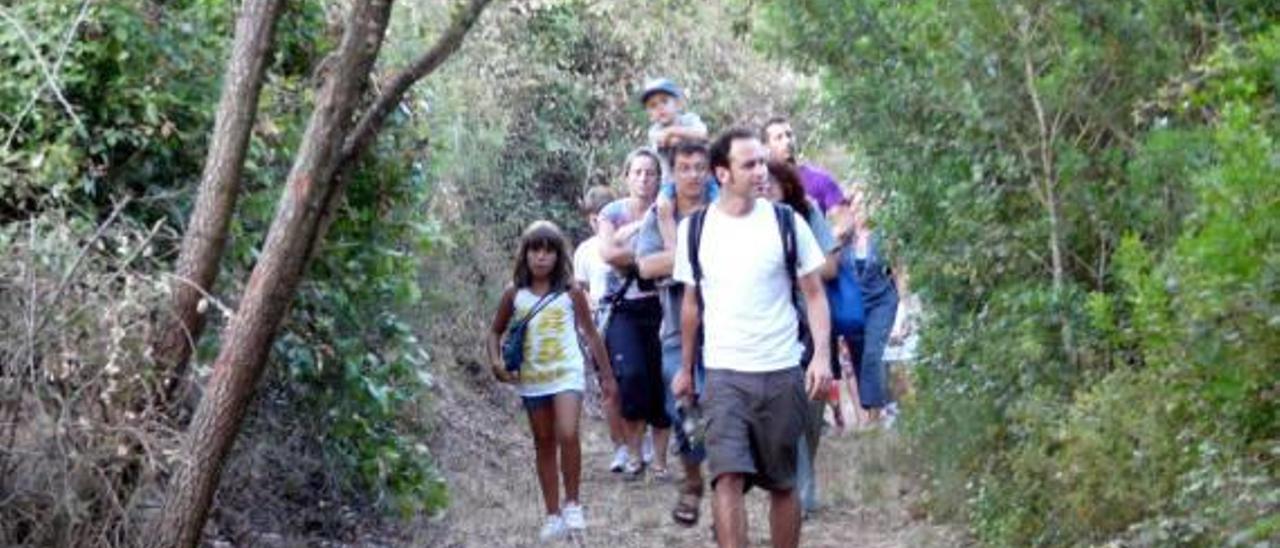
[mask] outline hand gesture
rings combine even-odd
[[[806,392],[811,400],[818,400],[824,397],[829,383],[832,377],[830,369],[829,363],[819,363],[819,360],[815,359],[810,363],[805,376],[805,384]]]
[[[656,200],[657,209],[657,213],[660,219],[666,220],[667,219],[674,219],[674,201],[663,196],[661,196]]]
[[[602,399],[607,402],[613,402],[617,395],[618,389],[616,379],[611,375],[600,375],[598,377],[602,395]]]
[[[621,242],[629,240],[639,232],[643,225],[642,221],[635,221],[618,228],[615,232],[614,239]]]
[[[677,140],[671,127],[661,130],[658,136],[658,143],[660,147],[664,147],[673,146]]]
[[[689,370],[683,366],[672,380],[671,388],[673,395],[676,399],[686,399],[692,397],[693,393],[693,387],[692,376]]]
[[[511,384],[515,384],[519,382],[519,375],[518,371],[514,372],[506,371],[505,364],[499,363],[491,364],[491,369],[495,377],[501,382]]]

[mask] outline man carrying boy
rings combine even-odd
[[[798,162],[796,154],[796,137],[788,118],[776,116],[765,123],[761,137],[769,148],[771,159],[785,162],[794,165],[807,195],[818,203],[823,213],[840,204],[844,197],[839,186],[828,172],[813,164]]]
[[[701,468],[706,453],[699,440],[691,440],[684,428],[685,416],[683,409],[690,409],[695,403],[696,395],[678,403],[670,390],[670,384],[681,367],[681,340],[680,309],[684,288],[682,284],[670,282],[675,256],[675,242],[665,242],[661,232],[656,209],[651,209],[646,215],[636,241],[636,253],[640,276],[646,279],[665,280],[659,282],[663,317],[660,334],[662,342],[662,368],[666,396],[665,407],[672,420],[678,448],[685,474],[677,502],[671,513],[673,520],[685,526],[697,524],[704,489]],[[682,141],[675,146],[673,152],[673,171],[675,184],[674,215],[677,220],[706,207],[709,203],[705,183],[708,172],[709,149],[702,142]]]
[[[816,344],[806,372],[802,370],[801,326],[793,295],[797,285],[803,295],[813,341],[828,341],[830,324],[825,292],[817,273],[825,259],[806,223],[790,210],[776,211],[772,204],[755,196],[755,189],[767,177],[766,152],[756,132],[738,128],[722,134],[710,148],[710,164],[722,187],[720,199],[706,210],[705,217],[693,216],[679,224],[673,278],[692,289],[684,293],[681,312],[682,366],[671,385],[677,399],[693,395],[695,358],[701,350],[707,375],[702,404],[707,423],[706,438],[707,462],[713,485],[716,535],[721,548],[746,546],[745,490],[757,485],[770,492],[770,529],[774,547],[798,547],[800,534],[800,504],[795,488],[797,446],[807,417],[806,398],[815,399],[824,393],[831,376],[827,344]],[[701,220],[696,240],[691,240],[692,225]],[[788,224],[794,239],[782,237]],[[702,329],[701,349],[696,334]]]
[[[641,102],[648,114],[651,124],[648,133],[650,145],[662,158],[664,179],[669,175],[672,158],[671,154],[675,146],[682,141],[705,141],[708,137],[707,127],[696,113],[684,111],[683,93],[670,79],[661,78],[647,82],[640,95]]]
[[[647,112],[652,123],[648,131],[650,146],[657,151],[662,160],[662,182],[657,200],[658,227],[667,246],[674,246],[675,226],[672,203],[675,198],[674,184],[671,180],[672,152],[677,144],[684,142],[705,142],[708,137],[707,127],[698,115],[684,110],[683,93],[670,79],[662,78],[648,81],[640,94],[640,99]],[[708,201],[714,201],[718,194],[718,184],[709,179],[704,183],[707,187],[705,194]]]

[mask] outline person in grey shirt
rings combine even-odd
[[[681,367],[680,317],[684,286],[670,280],[674,265],[675,241],[665,241],[660,226],[656,208],[651,208],[644,218],[635,241],[635,253],[641,278],[659,280],[659,296],[663,312],[660,334],[662,345],[662,365],[665,390],[665,407],[673,422],[677,446],[685,472],[678,500],[671,514],[674,521],[689,527],[697,523],[701,499],[704,491],[701,465],[706,453],[698,440],[692,440],[683,427],[685,423],[685,409],[692,409],[695,401],[677,402],[671,391],[671,382]],[[706,206],[709,202],[705,181],[709,174],[709,152],[705,144],[698,142],[681,142],[672,150],[675,185],[674,213],[677,221]]]

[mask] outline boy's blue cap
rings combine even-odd
[[[682,92],[676,84],[669,79],[665,78],[649,80],[645,85],[639,98],[642,105],[653,95],[659,93],[664,93],[676,98],[682,98]]]

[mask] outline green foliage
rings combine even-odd
[[[935,507],[942,515],[967,516],[979,537],[994,545],[1079,545],[1124,538],[1140,545],[1243,543],[1273,529],[1277,476],[1273,453],[1280,444],[1275,388],[1277,344],[1278,188],[1275,182],[1280,11],[1273,2],[1236,2],[1226,11],[1174,0],[1135,0],[1105,3],[980,1],[895,3],[871,0],[765,2],[751,23],[760,46],[823,74],[825,102],[833,106],[833,133],[856,143],[874,174],[873,190],[887,200],[877,215],[909,269],[928,311],[918,406],[908,430],[930,465]],[[1054,283],[1053,243],[1063,249],[1062,286]]]
[[[0,218],[15,218],[25,211],[63,205],[102,205],[113,195],[159,193],[181,188],[198,176],[204,139],[211,123],[229,20],[221,2],[185,2],[159,12],[143,0],[104,3],[60,0],[24,3],[7,10],[10,24],[0,25],[0,58],[9,69],[0,88],[0,111],[6,113],[6,145],[0,151]],[[50,91],[51,79],[61,91],[66,107]],[[78,22],[82,4],[85,10],[82,25],[73,33],[72,24]],[[29,115],[20,116],[30,104]]]
[[[302,291],[289,326],[290,337],[280,339],[277,350],[287,366],[290,380],[303,382],[303,406],[325,419],[333,457],[346,469],[355,472],[354,491],[369,493],[404,517],[441,510],[447,503],[447,492],[422,441],[426,426],[414,411],[431,382],[428,351],[403,313],[421,302],[418,274],[421,262],[442,242],[435,224],[419,217],[432,189],[414,143],[399,126],[384,133],[376,154],[358,171],[350,185],[342,214],[338,217],[312,267],[311,280]]]
[[[16,221],[44,211],[69,218],[68,224],[86,232],[122,198],[134,198],[124,217],[133,225],[164,220],[175,233],[184,229],[204,158],[235,14],[235,3],[219,0],[88,2],[59,0],[4,7],[6,19],[0,21],[0,60],[9,69],[0,85],[0,137],[8,145],[0,148],[0,223],[17,231]],[[274,390],[287,393],[298,417],[320,417],[302,425],[324,440],[330,467],[322,472],[352,496],[362,497],[403,515],[437,511],[447,503],[447,493],[421,440],[426,426],[417,413],[429,380],[426,346],[402,314],[421,299],[417,278],[422,260],[442,239],[437,223],[421,213],[431,190],[421,153],[424,137],[406,119],[398,119],[351,185],[342,217],[334,224],[272,355],[285,366],[270,377]],[[277,28],[273,60],[262,95],[218,292],[234,296],[253,265],[309,114],[315,68],[332,43],[323,2],[288,2]],[[197,370],[210,361],[218,345],[218,317],[200,342]],[[152,243],[156,257],[174,258],[177,239],[163,236]],[[50,69],[75,118],[50,89],[40,60]],[[167,264],[149,264],[145,274],[158,283]]]

